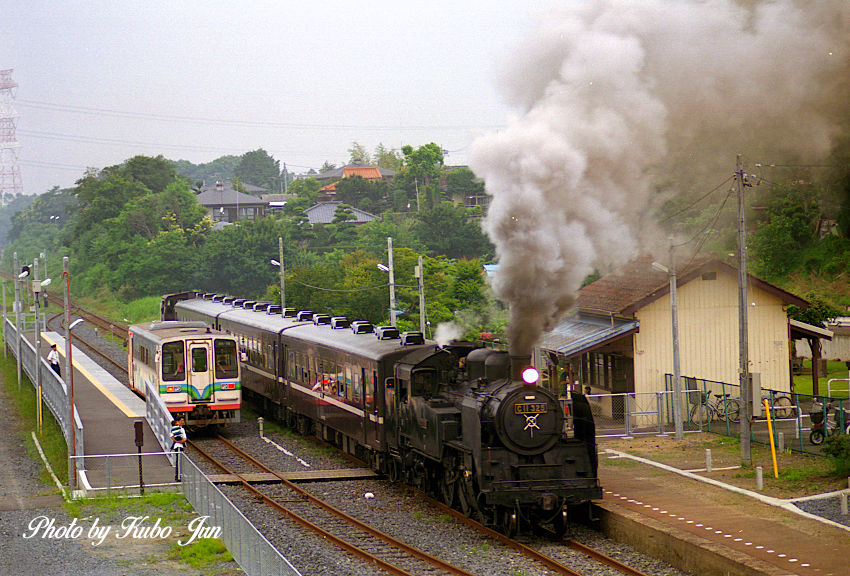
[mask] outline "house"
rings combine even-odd
[[[673,373],[673,349],[671,304],[668,274],[652,268],[652,258],[645,257],[632,262],[616,273],[605,276],[579,291],[575,313],[543,337],[536,352],[537,366],[548,367],[551,377],[553,366],[565,369],[569,380],[589,384],[594,393],[644,393],[666,390],[668,375]],[[739,325],[737,268],[715,258],[707,258],[683,267],[677,278],[677,298],[680,372],[682,376],[733,384],[739,383]],[[749,274],[747,295],[748,309],[748,336],[750,372],[758,374],[763,388],[784,391],[791,389],[791,347],[794,338],[825,336],[817,328],[787,319],[787,305],[807,306],[807,301]]]
[[[394,170],[373,166],[367,166],[357,162],[313,176],[312,177],[321,182],[330,181],[318,191],[318,199],[320,202],[327,201],[333,201],[336,195],[336,185],[340,180],[356,176],[368,180],[379,180],[391,182],[395,174]]]
[[[305,212],[310,224],[329,224],[333,222],[337,207],[343,203],[339,202],[330,201],[328,202],[319,202],[308,208]],[[359,209],[352,207],[351,209],[355,217],[352,223],[357,225],[365,223],[375,219],[374,215]]]
[[[203,186],[196,199],[200,205],[207,209],[208,215],[213,222],[227,222],[231,223],[239,221],[260,219],[265,213],[268,203],[257,196],[240,192],[234,189],[229,181],[219,182],[211,186]],[[263,192],[266,190],[251,186],[251,189]]]

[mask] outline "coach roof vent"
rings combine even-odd
[[[374,326],[370,322],[366,321],[355,321],[350,324],[353,333],[358,334],[366,334],[374,332]]]
[[[228,305],[233,303],[236,299],[235,297],[225,297],[224,299],[223,297],[222,303]]]
[[[400,336],[399,332],[397,328],[392,326],[383,326],[375,328],[375,332],[376,336],[379,340],[383,340],[398,339]]]
[[[331,327],[334,329],[340,329],[349,327],[351,323],[346,317],[343,316],[331,317]]]
[[[234,299],[231,304],[235,307],[242,307],[242,306],[246,300],[247,299]]]
[[[264,311],[270,306],[270,302],[256,302],[253,306],[253,310],[256,311]]]
[[[312,321],[313,312],[308,310],[303,310],[298,312],[296,316],[296,320],[300,322],[303,321]]]
[[[312,320],[315,325],[330,325],[331,321],[331,317],[326,314],[317,313],[312,315]]]
[[[266,310],[267,314],[277,314],[281,312],[281,307],[282,306],[273,304],[268,306]]]
[[[406,331],[401,333],[400,337],[401,341],[400,344],[403,346],[424,344],[425,340],[422,332],[418,331]]]
[[[216,295],[213,293],[204,293],[200,295],[201,298],[205,300],[210,300]]]
[[[282,316],[286,318],[295,318],[297,313],[297,309],[290,307],[286,307],[281,310]]]
[[[242,307],[246,309],[253,310],[256,303],[256,301],[246,300],[241,305]]]
[[[219,294],[215,294],[217,295],[213,295],[212,298],[211,298],[213,302],[222,302],[224,298],[224,296]]]

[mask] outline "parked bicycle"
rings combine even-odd
[[[743,407],[740,399],[735,397],[731,397],[731,394],[713,394],[714,399],[709,399],[707,395],[703,392],[700,403],[692,405],[689,416],[691,421],[695,423],[700,424],[716,420],[722,420],[734,423],[740,422],[740,414]]]
[[[768,399],[771,403],[771,412],[773,417],[778,419],[785,418],[790,418],[794,416],[796,408],[789,396],[782,394],[773,394],[772,396],[763,392],[762,395],[762,399]]]
[[[816,399],[814,399],[812,405],[812,411],[810,414],[811,421],[810,442],[814,445],[821,445],[827,437],[837,434],[846,433],[850,434],[850,410],[843,408],[839,411],[837,408],[833,414],[832,410],[836,408],[831,402],[825,405]]]

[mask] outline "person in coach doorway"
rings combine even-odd
[[[170,434],[172,441],[171,450],[176,453],[175,458],[175,482],[181,481],[181,456],[185,448],[185,443],[187,439],[186,432],[184,428],[185,420],[184,416],[178,416],[173,422]]]
[[[59,357],[56,344],[52,344],[50,351],[47,356],[47,360],[50,366],[57,374],[57,375],[61,376],[61,371]]]

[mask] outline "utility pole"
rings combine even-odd
[[[68,383],[69,419],[71,434],[69,453],[69,480],[72,489],[76,487],[76,422],[75,415],[76,411],[74,397],[74,381],[73,374],[71,321],[70,292],[69,259],[66,255],[63,259],[64,295],[65,335],[65,377]]]
[[[284,255],[283,241],[282,237],[279,237],[279,256],[280,288],[281,310],[282,314],[286,305],[285,300],[285,278]]]
[[[42,397],[43,393],[41,363],[41,329],[39,315],[40,282],[39,277],[39,263],[36,257],[33,264],[33,276],[32,283],[34,298],[34,312],[35,316],[34,327],[35,357],[36,386],[37,390],[37,420],[38,434],[41,435],[42,429],[43,414],[42,407]]]
[[[415,271],[415,274],[418,279],[419,295],[420,326],[420,331],[423,335],[423,337],[427,337],[426,332],[425,300],[424,285],[424,275],[423,258],[420,254],[418,258],[418,264]]]
[[[735,177],[738,200],[738,293],[739,315],[739,377],[741,398],[743,405],[743,412],[740,422],[740,429],[741,459],[746,466],[751,464],[750,426],[752,417],[752,399],[749,370],[748,345],[747,275],[744,190],[745,184],[742,159],[740,153],[737,157]]]
[[[678,441],[683,439],[682,393],[679,346],[678,315],[677,288],[677,276],[674,258],[674,246],[671,239],[670,248],[670,274],[669,278],[670,284],[672,325],[673,363],[674,412],[675,437]]]
[[[13,256],[13,269],[15,288],[15,317],[16,337],[17,359],[17,376],[18,390],[20,391],[22,379],[22,368],[21,353],[22,349],[21,328],[21,309],[22,305],[21,298],[21,280],[19,275],[20,271],[19,266],[18,255],[16,251]]]
[[[392,237],[387,237],[388,253],[388,264],[389,286],[390,321],[390,325],[395,326],[396,324],[395,297],[394,267],[393,260],[393,256]]]

